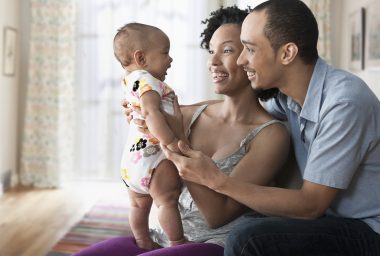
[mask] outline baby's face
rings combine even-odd
[[[167,74],[167,70],[171,67],[171,62],[174,60],[169,56],[170,46],[170,42],[168,37],[161,31],[157,31],[151,38],[151,42],[145,56],[146,58],[146,65],[147,65],[145,69],[149,72],[156,78],[162,81],[164,81]]]

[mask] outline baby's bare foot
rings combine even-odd
[[[150,239],[136,239],[136,243],[140,248],[148,250],[152,250],[157,249],[162,247],[149,238]]]
[[[170,241],[170,246],[174,246],[187,243],[192,243],[189,241],[184,237],[183,236],[180,240],[172,241]]]

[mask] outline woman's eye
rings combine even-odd
[[[232,49],[224,49],[224,53],[228,53],[232,52]]]
[[[212,50],[208,50],[208,52],[209,54],[213,54],[215,52]]]

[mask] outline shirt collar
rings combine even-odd
[[[319,57],[315,66],[313,72],[308,88],[302,110],[300,106],[289,97],[288,98],[287,103],[288,107],[299,114],[303,118],[313,122],[317,122],[319,118],[320,104],[321,106],[323,88],[328,67],[326,62]]]

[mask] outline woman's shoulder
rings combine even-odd
[[[213,111],[214,107],[219,105],[222,103],[219,101],[207,101],[205,102],[201,102],[196,104],[190,105],[185,105],[181,106],[181,111],[184,117],[185,118],[189,118],[191,119],[196,112],[199,111],[203,113]]]
[[[276,147],[285,149],[289,147],[290,141],[290,135],[287,127],[285,123],[276,119],[272,119],[266,122],[265,122],[256,128],[254,130],[248,137],[250,137],[249,144],[254,145],[254,144],[258,145],[262,148],[271,148]]]
[[[181,106],[181,110],[184,120],[191,120],[192,117],[198,108],[202,107],[198,105],[184,105],[186,106]]]
[[[285,122],[272,118],[269,119],[268,119],[256,128],[259,131],[257,132],[264,133],[266,137],[267,136],[269,137],[274,135],[281,136],[289,136],[288,129]]]
[[[208,105],[206,104],[202,104],[204,105],[195,105],[181,106],[181,111],[183,118],[183,123],[185,128],[190,126],[197,118],[198,120],[199,115],[206,109]]]

